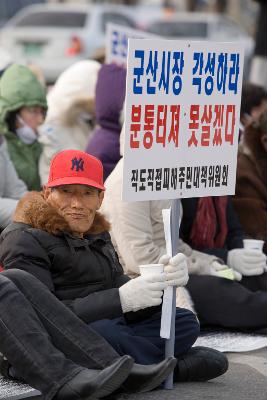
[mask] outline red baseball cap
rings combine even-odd
[[[102,190],[106,190],[103,184],[103,166],[100,160],[85,152],[77,150],[63,150],[55,155],[50,164],[50,170],[48,182],[46,186],[49,187],[54,187],[63,185],[80,184],[95,187]]]

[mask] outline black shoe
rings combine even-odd
[[[134,364],[134,360],[128,355],[124,355],[115,362],[110,366],[105,368],[99,375],[98,379],[100,383],[100,385],[94,395],[97,399],[107,396],[112,393],[120,387],[125,381],[131,372],[132,368]]]
[[[159,386],[169,375],[173,371],[175,367],[177,362],[176,358],[170,357],[157,364],[147,365],[134,364],[134,365],[128,377],[121,387],[122,391],[129,393],[146,392],[151,390]]]
[[[54,398],[54,400],[88,400],[97,399],[108,395],[118,389],[128,376],[133,366],[133,359],[129,356],[126,355],[121,357],[108,367],[102,370],[84,369],[62,387]]]
[[[174,373],[174,382],[197,381],[206,381],[217,377],[223,374],[227,371],[228,367],[228,360],[226,356],[222,353],[216,350],[206,347],[193,347],[181,358],[179,359]]]

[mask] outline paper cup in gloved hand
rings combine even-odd
[[[262,250],[261,251],[263,250],[264,241],[263,240],[251,239],[245,239],[243,240],[244,248],[246,249]]]
[[[141,276],[145,276],[154,275],[158,273],[163,273],[164,271],[164,264],[147,264],[145,265],[141,265],[139,266],[140,274]]]

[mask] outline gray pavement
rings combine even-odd
[[[119,397],[120,400],[198,400],[267,400],[267,348],[247,353],[231,353],[227,355],[230,362],[229,369],[226,374],[218,378],[208,382],[200,383],[190,383],[176,384],[174,390],[169,391],[163,390],[158,390],[151,393]]]
[[[225,375],[211,381],[203,383],[190,383],[176,384],[174,390],[156,390],[152,392],[144,394],[112,396],[108,399],[125,400],[207,400],[267,400],[267,348],[245,353],[230,353],[228,356],[230,363],[229,369]],[[12,390],[4,390],[3,385],[0,378],[0,399],[12,400],[24,398],[26,396],[15,395],[15,387],[12,395]],[[32,400],[37,397],[32,397],[28,400]],[[41,400],[41,396],[37,398]]]

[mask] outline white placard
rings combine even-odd
[[[128,38],[149,38],[156,37],[156,35],[150,34],[146,32],[122,26],[112,23],[108,23],[106,30],[106,57],[105,61],[107,64],[114,63],[121,66],[126,66],[127,62],[128,46]]]
[[[241,43],[190,42],[156,39],[129,39],[127,70],[123,189],[122,200],[127,201],[170,199],[185,197],[217,196],[234,194],[235,188],[241,90],[242,86],[243,58],[244,51]]]
[[[171,329],[172,313],[173,290],[173,286],[168,286],[164,291],[162,306],[161,320],[160,335],[161,338],[168,339],[170,338]]]
[[[167,255],[172,256],[172,251],[171,232],[171,208],[167,209],[163,209],[162,212],[163,221],[164,229],[165,240],[166,246],[166,253]]]
[[[167,339],[169,339],[170,335],[172,315],[173,288],[169,285],[164,291],[163,301],[162,305],[161,324],[160,333],[160,337]],[[170,257],[172,254],[171,231],[171,209],[163,209],[162,212],[164,228],[166,247],[166,252]]]

